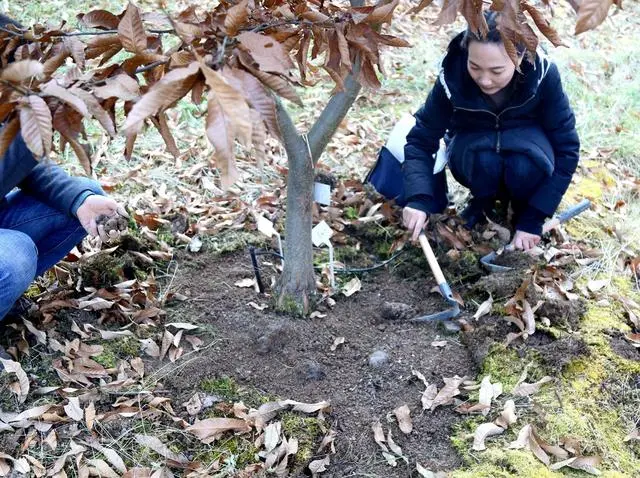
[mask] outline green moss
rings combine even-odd
[[[451,478],[511,478],[515,477],[524,478],[550,478],[562,476],[562,474],[552,472],[543,464],[536,459],[530,452],[521,450],[504,450],[500,448],[488,447],[487,451],[479,452],[473,452],[473,455],[476,460],[480,459],[479,463],[471,468],[453,472]],[[470,448],[470,443],[467,443],[467,447]]]
[[[259,246],[263,246],[267,244],[266,237],[255,232],[241,231],[228,231],[222,232],[213,236],[206,236],[203,241],[207,251],[215,255],[233,252],[237,250],[245,248],[250,245]]]
[[[491,375],[492,381],[501,382],[506,392],[510,391],[516,384],[526,364],[524,362],[513,348],[508,348],[501,344],[496,344],[491,347],[490,352],[485,359],[482,366],[482,375]]]
[[[233,400],[239,397],[239,387],[233,378],[227,377],[217,378],[205,379],[200,383],[200,387],[204,392],[219,396],[220,397],[227,400]]]
[[[288,438],[296,438],[298,441],[298,451],[294,458],[293,466],[307,465],[310,462],[318,445],[318,441],[322,437],[324,430],[321,422],[318,418],[303,416],[293,412],[286,412],[281,415],[282,430],[284,435]]]
[[[232,472],[236,470],[241,470],[249,465],[260,461],[258,454],[259,450],[254,446],[253,441],[249,439],[247,435],[235,435],[218,441],[209,447],[194,454],[194,461],[201,462],[204,468],[217,461],[225,464],[228,471]]]
[[[359,214],[358,209],[353,206],[349,206],[344,209],[343,214],[345,218],[351,220],[355,220],[359,218]]]
[[[110,255],[102,254],[96,254],[85,261],[81,266],[81,275],[85,286],[102,287],[111,286],[121,281],[123,276],[123,266],[126,264],[122,258]]]
[[[124,337],[124,338],[116,340],[105,341],[100,344],[103,346],[103,352],[94,358],[94,360],[106,368],[113,368],[117,366],[119,360],[128,360],[139,355],[140,349],[140,344],[136,338],[132,337]]]

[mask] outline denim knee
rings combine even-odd
[[[0,289],[2,289],[1,298],[10,300],[12,298],[15,300],[27,289],[35,277],[38,257],[38,251],[34,243],[30,237],[22,232],[10,230],[0,230]]]

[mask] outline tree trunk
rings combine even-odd
[[[284,254],[284,270],[276,285],[277,309],[293,315],[304,316],[311,312],[312,303],[316,290],[311,232],[313,224],[312,209],[314,178],[314,166],[324,149],[355,100],[362,86],[355,80],[360,69],[356,66],[345,82],[345,91],[338,93],[331,98],[311,129],[308,136],[303,137],[299,134],[289,115],[281,102],[277,100],[277,116],[288,160],[287,194]]]
[[[314,168],[305,143],[301,142],[304,149],[288,153],[289,170],[287,180],[286,227],[284,250],[285,258],[284,269],[278,284],[278,309],[293,315],[302,316],[306,315],[310,312],[312,299],[316,289],[313,265],[313,255],[311,234],[312,230],[312,208],[314,177]]]

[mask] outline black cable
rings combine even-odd
[[[401,249],[388,259],[372,266],[361,268],[351,268],[335,269],[334,273],[346,274],[370,272],[385,266],[394,260],[406,251],[408,249]],[[269,255],[283,259],[283,258],[278,252],[252,248],[251,246],[250,250],[250,254],[252,258],[252,264],[255,259],[254,270],[256,273],[256,278],[260,278],[259,271],[259,267],[257,264],[256,256],[265,255]],[[315,266],[315,270],[322,270],[323,266]],[[257,284],[260,288],[260,283]]]

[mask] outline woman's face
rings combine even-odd
[[[477,41],[470,41],[468,47],[468,60],[467,67],[470,75],[484,94],[493,95],[508,85],[513,77],[515,70],[515,66],[509,57],[502,43],[484,43]]]

